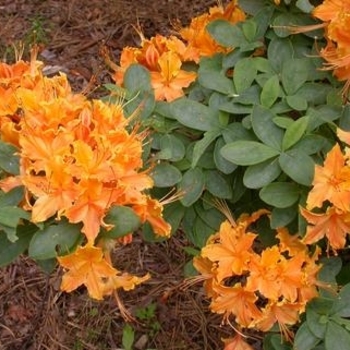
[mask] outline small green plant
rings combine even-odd
[[[123,349],[126,350],[132,350],[132,346],[134,342],[135,336],[135,332],[133,328],[128,324],[126,324],[123,328],[122,343]]]
[[[30,27],[25,36],[24,41],[26,45],[27,46],[31,46],[34,44],[43,44],[43,45],[47,44],[48,40],[48,29],[45,23],[45,19],[40,16],[34,16],[30,21],[31,26]]]
[[[160,324],[157,319],[156,313],[156,309],[157,307],[156,303],[151,303],[146,306],[141,308],[138,308],[135,313],[137,318],[141,321],[143,321],[150,330],[149,333],[150,336],[154,336],[160,329]]]

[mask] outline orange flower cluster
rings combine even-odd
[[[175,36],[166,37],[158,35],[148,40],[141,35],[141,48],[129,47],[125,47],[121,53],[120,66],[110,63],[111,67],[115,70],[113,77],[117,84],[122,85],[124,74],[127,69],[131,64],[136,63],[140,64],[147,68],[150,72],[151,78],[151,83],[154,90],[156,100],[164,100],[171,101],[184,95],[183,89],[188,87],[197,77],[195,72],[182,69],[183,62],[192,61],[198,63],[201,56],[210,56],[216,53],[225,52],[228,50],[215,42],[206,30],[206,26],[211,22],[217,19],[225,19],[233,23],[244,20],[245,16],[244,12],[238,8],[236,0],[232,0],[226,7],[218,6],[210,8],[209,13],[194,18],[189,26],[179,30],[182,41]]]
[[[255,241],[257,234],[249,231],[249,227],[263,215],[269,214],[267,210],[260,210],[250,216],[242,215],[235,223],[232,218],[222,223],[218,232],[209,238],[206,246],[202,248],[200,256],[194,258],[194,266],[203,275],[199,277],[205,280],[204,285],[206,293],[211,299],[210,309],[216,313],[223,314],[225,322],[230,323],[229,316],[234,316],[235,321],[239,326],[267,331],[277,322],[283,334],[287,337],[291,334],[287,327],[296,323],[299,319],[300,313],[304,312],[306,303],[317,295],[317,281],[316,276],[320,268],[316,263],[319,251],[311,255],[306,246],[296,235],[290,235],[287,229],[281,228],[277,230],[278,244],[259,251],[258,248],[259,244]],[[233,338],[232,342],[243,342],[243,338]],[[227,349],[231,348],[227,343]]]
[[[336,144],[327,155],[323,165],[316,165],[313,183],[313,187],[308,195],[307,202],[307,209],[301,208],[301,213],[305,218],[309,224],[303,242],[306,244],[313,244],[326,236],[328,240],[328,244],[334,250],[341,249],[345,247],[347,235],[350,233],[350,149],[347,147],[343,153],[339,144]],[[338,129],[337,133],[340,140],[350,146],[350,133]]]
[[[75,253],[58,259],[62,266],[70,270],[63,278],[62,289],[69,291],[81,284],[86,285],[92,298],[100,299],[114,287],[123,286],[127,288],[143,280],[128,276],[119,276],[119,272],[107,261],[108,252],[94,245],[101,227],[109,230],[114,226],[103,221],[112,205],[129,206],[140,218],[141,222],[148,221],[158,235],[167,237],[170,233],[170,226],[162,217],[162,205],[144,192],[153,186],[153,182],[147,171],[142,170],[142,144],[145,136],[129,125],[132,118],[126,119],[123,114],[123,103],[107,104],[99,100],[88,100],[84,95],[72,93],[67,77],[63,74],[52,78],[45,77],[40,70],[41,64],[33,59],[30,63],[20,61],[13,65],[0,64],[0,127],[2,140],[17,146],[20,159],[20,175],[10,176],[1,181],[1,187],[5,192],[16,186],[24,185],[26,193],[25,209],[31,210],[33,223],[41,223],[54,216],[58,219],[65,216],[70,223],[83,223],[82,232],[86,237],[87,243],[86,247],[79,247]]]
[[[334,70],[334,75],[341,81],[347,81],[343,91],[348,91],[350,84],[350,0],[324,0],[322,4],[316,7],[313,11],[313,16],[325,22],[326,28],[326,32],[327,44],[325,48],[321,49],[320,54],[327,62],[327,68]]]

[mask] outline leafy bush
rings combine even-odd
[[[264,349],[330,350],[336,342],[339,349],[346,349],[349,342],[348,306],[349,266],[345,252],[350,220],[349,151],[350,110],[348,104],[349,80],[349,63],[348,5],[328,0],[311,2],[307,0],[263,1],[233,1],[226,7],[213,7],[208,13],[194,18],[188,27],[179,29],[179,36],[146,38],[141,35],[141,47],[123,49],[120,62],[116,64],[106,55],[116,84],[105,85],[109,92],[103,101],[90,101],[81,95],[72,93],[64,76],[50,79],[43,77],[38,61],[0,66],[0,86],[5,101],[0,107],[2,150],[0,166],[3,171],[0,221],[1,229],[1,265],[7,264],[25,250],[33,258],[46,263],[55,258],[65,269],[61,289],[70,291],[85,283],[92,298],[101,299],[122,286],[127,291],[148,278],[123,274],[112,266],[109,253],[114,246],[130,240],[130,233],[142,225],[142,236],[149,241],[162,240],[182,229],[195,249],[194,266],[200,274],[187,282],[203,281],[212,311],[223,315],[223,321],[237,331],[233,338],[224,340],[226,349],[251,349],[249,337],[252,329],[264,332]]]

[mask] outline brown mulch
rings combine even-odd
[[[74,89],[80,92],[93,80],[96,87],[111,80],[100,51],[106,45],[116,62],[124,46],[137,46],[140,39],[134,28],[139,25],[145,36],[150,37],[158,33],[166,35],[172,33],[171,24],[178,20],[185,25],[189,23],[190,19],[216,4],[216,0],[89,0],[85,1],[71,0],[0,0],[0,59],[9,62],[14,60],[13,44],[19,49],[21,42],[24,46],[24,57],[28,58],[29,47],[36,42],[41,48],[38,59],[44,61],[47,70],[53,74],[62,71],[66,73]],[[59,291],[61,271],[57,269],[49,275],[45,274],[38,265],[27,257],[20,257],[9,266],[0,268],[0,350],[116,350],[122,348],[122,332],[126,322],[115,300],[108,298],[102,302],[91,301],[84,289],[68,294]],[[152,349],[163,350],[217,350],[223,348],[221,339],[232,336],[231,330],[220,326],[221,316],[210,313],[201,285],[197,285],[187,289],[179,288],[184,278],[183,269],[190,257],[183,251],[189,242],[179,233],[168,241],[160,243],[146,243],[137,235],[132,243],[115,252],[116,268],[140,275],[150,272],[153,278],[132,291],[119,293],[126,307],[135,320],[131,324],[135,331],[134,350]],[[142,320],[137,315],[151,306],[155,308],[154,313]],[[252,339],[252,344],[259,348],[261,343]]]

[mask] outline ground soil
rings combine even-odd
[[[85,1],[69,0],[0,0],[0,59],[10,62],[14,59],[13,44],[19,49],[21,41],[24,46],[24,57],[28,57],[29,48],[34,42],[40,46],[39,59],[45,62],[46,69],[51,75],[61,71],[66,73],[74,89],[80,91],[93,80],[96,87],[110,80],[108,70],[100,54],[101,46],[106,45],[116,62],[124,46],[137,46],[140,38],[133,27],[140,26],[145,36],[150,37],[158,33],[166,35],[172,32],[172,23],[178,20],[184,25],[189,23],[190,18],[205,11],[217,2],[206,0],[90,0]],[[8,266],[0,269],[0,350],[64,350],[116,350],[122,348],[122,332],[127,320],[114,299],[107,299],[102,302],[91,301],[84,289],[69,294],[63,293],[59,290],[61,272],[58,268],[48,275],[34,262],[23,256]],[[221,316],[210,313],[207,301],[200,284],[186,289],[182,288],[184,266],[190,259],[184,249],[189,244],[179,231],[170,241],[158,243],[145,243],[140,235],[136,235],[132,243],[115,252],[116,267],[141,275],[150,272],[153,278],[131,292],[119,294],[126,309],[134,319],[129,322],[135,330],[135,342],[132,349],[141,350],[149,349],[166,350],[217,350],[223,348],[221,338],[232,336],[232,330],[220,326]],[[251,344],[258,349],[260,342],[251,338]]]

